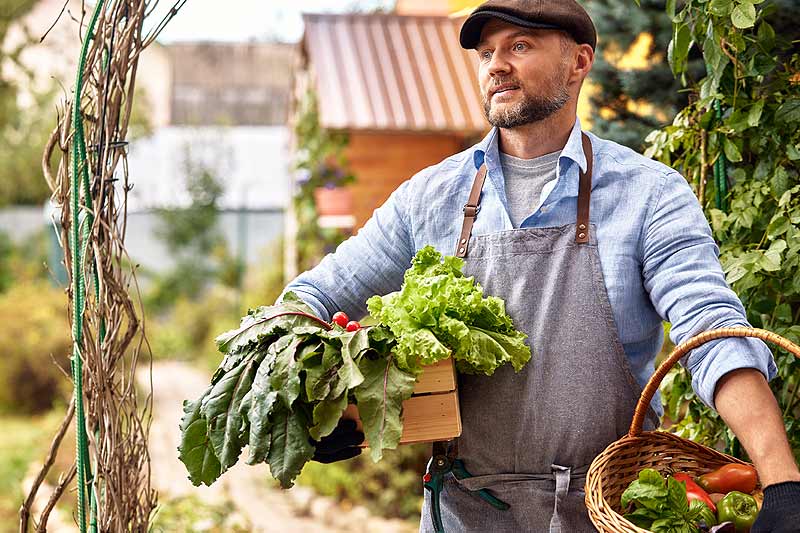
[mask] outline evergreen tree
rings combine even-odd
[[[611,139],[637,150],[642,150],[644,139],[650,132],[671,122],[678,110],[687,104],[687,94],[681,91],[680,82],[674,78],[664,53],[672,36],[672,24],[664,9],[666,0],[641,0],[641,9],[637,8],[633,0],[586,0],[585,5],[595,23],[598,33],[598,49],[590,81],[597,87],[597,92],[592,95],[592,131],[605,138]],[[641,58],[647,66],[643,68],[617,68],[614,63],[626,52],[643,33],[651,34],[652,40]],[[692,65],[692,74],[702,75],[702,63]]]
[[[592,131],[605,138],[611,139],[642,152],[645,138],[651,131],[671,123],[676,113],[688,104],[688,94],[680,80],[673,76],[666,55],[672,35],[672,23],[665,10],[666,0],[640,0],[641,8],[637,8],[634,0],[584,0],[584,5],[592,17],[598,32],[598,48],[591,78],[598,90],[592,97]],[[771,7],[767,12],[767,19],[778,35],[797,36],[800,25],[800,3],[795,0],[770,0]],[[647,63],[645,68],[619,68],[614,64],[634,43],[643,32],[652,35],[652,40],[642,59]],[[705,67],[701,56],[695,46],[690,51],[687,71],[683,74],[689,82],[705,77]]]

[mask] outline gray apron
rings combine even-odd
[[[619,338],[602,274],[595,229],[589,222],[592,159],[591,144],[584,133],[583,143],[588,165],[587,172],[581,174],[576,224],[559,227],[517,229],[470,237],[486,166],[479,171],[465,211],[465,223],[455,254],[466,258],[465,271],[484,287],[484,294],[501,297],[516,327],[527,334],[534,357],[518,374],[507,364],[490,376],[461,374],[458,381],[463,433],[457,441],[459,458],[474,477],[458,481],[451,473],[446,475],[440,504],[445,532],[522,532],[578,533],[597,531],[589,520],[584,501],[585,476],[590,463],[607,445],[626,434],[641,390],[632,373]],[[471,492],[485,488],[510,505],[509,510],[499,511]],[[426,490],[419,531],[433,533],[430,515],[430,492]],[[659,421],[651,407],[646,427],[652,430]]]

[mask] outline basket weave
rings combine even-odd
[[[651,400],[667,372],[689,351],[707,342],[724,337],[755,337],[775,344],[800,358],[800,347],[776,334],[765,330],[752,328],[724,328],[704,332],[677,346],[652,376],[645,387],[638,402],[628,434],[610,445],[593,461],[587,474],[586,485],[586,503],[591,521],[601,533],[649,533],[646,529],[639,528],[621,516],[620,501],[622,494],[643,468],[652,468],[663,473],[678,471],[697,476],[714,470],[727,463],[745,463],[738,459],[694,442],[663,431],[642,432],[643,422]]]

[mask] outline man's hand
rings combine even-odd
[[[788,481],[767,486],[764,490],[764,499],[762,507],[750,533],[800,533],[800,482]]]
[[[800,533],[800,473],[787,439],[782,414],[765,378],[759,371],[751,369],[739,369],[726,374],[718,383],[715,400],[718,412],[738,437],[758,471],[760,481],[765,488],[763,505],[751,533]]]
[[[351,419],[342,419],[330,435],[322,438],[319,442],[311,440],[315,447],[315,453],[312,460],[325,464],[352,458],[360,454],[362,449],[358,446],[364,441],[364,436],[363,432],[357,430],[356,421]]]

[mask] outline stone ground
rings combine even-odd
[[[371,516],[366,507],[358,506],[345,509],[332,500],[318,495],[308,488],[298,486],[286,491],[272,485],[267,465],[250,466],[242,463],[235,466],[210,487],[194,487],[188,479],[184,466],[178,459],[179,427],[183,399],[195,399],[207,386],[209,377],[190,365],[179,362],[158,362],[153,364],[154,414],[150,435],[153,486],[159,493],[159,499],[163,502],[170,498],[192,495],[204,501],[217,504],[222,501],[229,501],[236,506],[235,520],[254,533],[286,532],[301,533],[336,533],[340,532],[409,533],[417,530],[402,520],[389,520]],[[146,389],[148,381],[147,369],[143,369],[137,376],[141,386]]]

